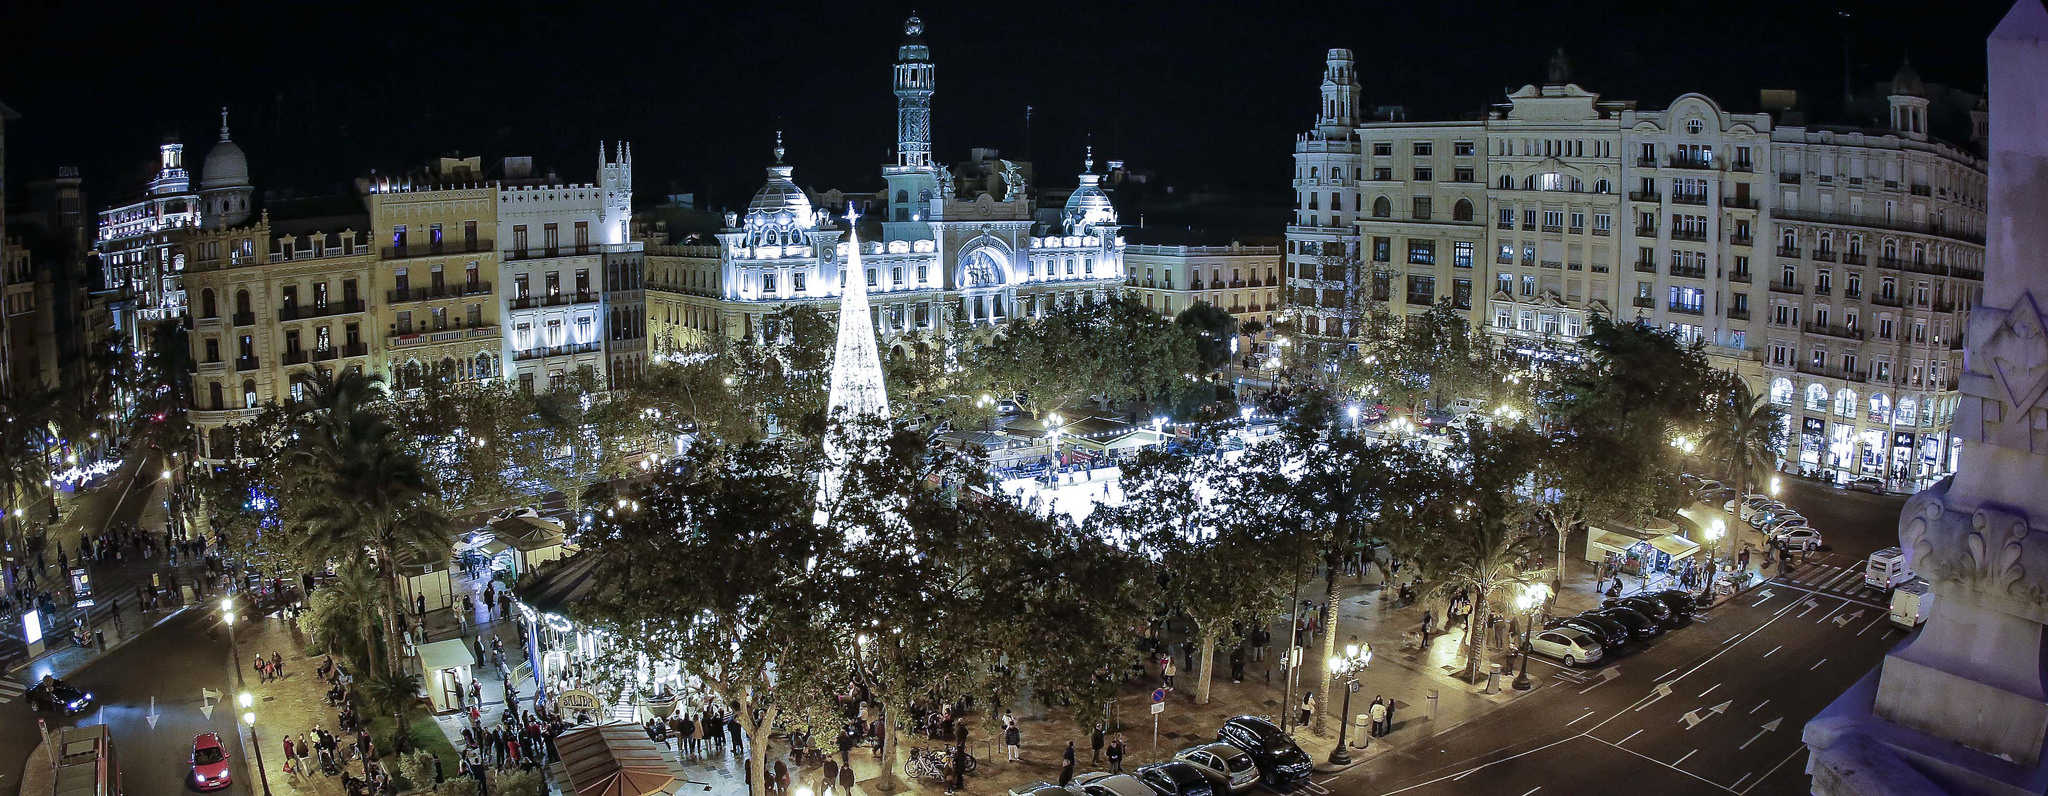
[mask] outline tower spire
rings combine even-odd
[[[219,141],[225,142],[230,140],[230,134],[228,120],[228,106],[222,105],[220,111],[221,120],[220,135]]]
[[[783,136],[782,132],[779,128],[775,134],[775,145],[774,149],[775,163],[780,166],[784,162],[785,149],[783,143]]]
[[[1084,173],[1093,174],[1092,133],[1088,135],[1088,142],[1085,147],[1084,166]]]

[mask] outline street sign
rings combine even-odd
[[[1152,702],[1156,704],[1165,702],[1166,697],[1166,692],[1164,688],[1156,688],[1152,694]],[[1159,712],[1155,710],[1154,712]]]
[[[1156,702],[1151,705],[1151,714],[1162,714],[1165,708],[1165,704],[1161,702]]]

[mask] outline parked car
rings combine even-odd
[[[1086,792],[1076,787],[1061,786],[1050,782],[1038,781],[1008,790],[1009,796],[1086,796]]]
[[[1528,641],[1528,648],[1531,652],[1560,660],[1567,667],[1596,662],[1603,657],[1604,650],[1597,638],[1590,634],[1568,627],[1561,626],[1534,633]]]
[[[1702,493],[1721,489],[1725,486],[1722,482],[1712,479],[1703,479],[1698,490]]]
[[[213,791],[229,787],[232,783],[228,756],[218,735],[212,732],[205,732],[194,737],[189,761],[193,788],[202,791]]]
[[[1577,616],[1564,617],[1552,621],[1551,626],[1570,627],[1591,634],[1602,643],[1604,653],[1610,656],[1616,653],[1630,641],[1633,637],[1628,627],[1620,622],[1602,617],[1582,614]]]
[[[1136,770],[1136,777],[1160,796],[1212,796],[1215,788],[1209,779],[1201,770],[1190,764],[1178,761],[1167,761],[1142,767]]]
[[[1077,777],[1074,782],[1086,796],[1159,796],[1152,788],[1132,774],[1097,772]]]
[[[1890,590],[1915,577],[1908,567],[1902,549],[1896,546],[1873,552],[1867,561],[1864,584],[1867,589]]]
[[[1603,602],[1603,607],[1613,607],[1618,606],[1633,609],[1648,618],[1667,628],[1681,624],[1677,614],[1663,601],[1654,597],[1642,595],[1633,595]]]
[[[1825,543],[1820,532],[1812,528],[1801,525],[1782,530],[1773,538],[1777,541],[1781,541],[1788,549],[1803,549],[1809,547],[1817,550],[1822,548]]]
[[[1732,488],[1722,487],[1714,487],[1702,491],[1697,497],[1700,502],[1710,505],[1721,504],[1735,497],[1736,493]]]
[[[1699,607],[1699,598],[1691,592],[1678,589],[1667,589],[1648,595],[1662,601],[1671,609],[1675,616],[1689,619]]]
[[[1614,606],[1587,612],[1581,615],[1589,614],[1617,621],[1628,627],[1633,639],[1646,640],[1662,632],[1662,628],[1654,621],[1640,612],[1623,606]]]
[[[1865,491],[1874,494],[1883,494],[1887,491],[1884,479],[1873,476],[1864,476],[1853,479],[1845,485],[1846,490]]]
[[[33,709],[55,711],[65,714],[72,714],[82,711],[91,706],[95,696],[90,692],[79,689],[52,676],[46,675],[27,691],[27,699]]]
[[[1219,740],[1242,749],[1252,758],[1266,784],[1278,786],[1304,779],[1309,775],[1313,764],[1310,758],[1270,720],[1254,716],[1244,715],[1228,719],[1218,730]]]
[[[1788,511],[1783,513],[1771,515],[1760,527],[1766,531],[1767,535],[1772,535],[1786,528],[1804,526],[1810,524],[1804,516],[1797,513]]]
[[[1249,790],[1258,785],[1260,773],[1252,758],[1242,750],[1230,744],[1218,742],[1205,744],[1181,750],[1175,755],[1175,759],[1190,764],[1203,772],[1219,792],[1236,793]]]

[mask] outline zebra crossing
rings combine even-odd
[[[1828,553],[1815,556],[1786,574],[1773,579],[1778,582],[1797,586],[1811,591],[1855,599],[1866,600],[1884,597],[1883,590],[1867,587],[1864,582],[1867,559],[1849,561],[1847,556],[1833,553]]]
[[[0,678],[0,704],[8,703],[22,696],[27,691],[27,687],[9,678]]]

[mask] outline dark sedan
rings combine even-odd
[[[1603,601],[1603,607],[1624,607],[1632,609],[1667,628],[1675,627],[1682,622],[1682,618],[1663,601],[1651,595],[1634,595],[1613,600]]]
[[[1228,719],[1218,731],[1218,739],[1244,750],[1251,757],[1268,785],[1278,786],[1304,779],[1310,774],[1313,763],[1307,755],[1271,721],[1259,717],[1246,715]]]
[[[1615,650],[1626,644],[1631,638],[1626,626],[1594,617],[1573,616],[1555,619],[1547,624],[1551,627],[1567,627],[1588,634],[1599,640],[1602,646],[1609,651]]]
[[[77,713],[86,709],[92,705],[95,696],[90,692],[79,689],[53,677],[47,675],[27,692],[27,698],[32,707],[38,710],[56,711],[67,714]]]
[[[1607,618],[1627,626],[1633,638],[1640,640],[1646,640],[1662,632],[1662,628],[1654,621],[1635,609],[1618,606],[1587,612],[1583,614]]]

